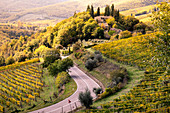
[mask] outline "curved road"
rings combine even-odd
[[[84,92],[87,87],[90,90],[91,94],[93,97],[94,98],[96,97],[92,90],[93,90],[94,87],[100,87],[94,80],[89,77],[77,67],[75,66],[69,69],[70,72],[69,73],[72,78],[73,78],[77,85],[77,89],[75,93],[69,97],[62,101],[53,105],[31,112],[29,113],[60,113],[72,111],[74,109],[78,106],[80,106],[80,102],[78,102],[78,96],[81,91],[83,91]],[[68,100],[72,101],[71,102],[69,105]]]

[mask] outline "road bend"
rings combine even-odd
[[[73,78],[77,85],[77,89],[75,93],[74,91],[74,94],[60,102],[50,106],[34,111],[30,112],[31,113],[60,113],[69,112],[74,109],[78,106],[76,102],[78,102],[78,99],[79,93],[83,91],[83,93],[86,89],[87,88],[89,89],[93,98],[97,97],[96,96],[93,92],[93,88],[95,87],[96,88],[100,87],[97,83],[82,71],[78,68],[78,67],[74,66],[70,68],[69,71],[70,76]],[[70,102],[72,103],[68,103],[68,100],[72,101]],[[79,105],[80,107],[80,102]]]

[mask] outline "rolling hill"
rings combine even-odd
[[[92,0],[94,1],[86,0],[41,0],[16,0],[11,0],[5,1],[7,0],[1,0],[0,5],[1,6],[0,11],[0,22],[15,21],[21,20],[22,21],[42,20],[46,20],[59,19],[67,18],[73,15],[75,11],[78,12],[80,12],[86,10],[87,5],[92,4],[93,4],[94,8],[100,7],[103,8],[108,4],[115,4],[115,7],[116,9],[125,10],[131,9],[139,7],[147,6],[149,5],[156,4],[155,0]],[[159,0],[160,2],[164,0]]]

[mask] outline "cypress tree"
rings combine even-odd
[[[91,9],[90,13],[92,17],[93,19],[94,17],[94,10],[93,5],[91,5]]]
[[[119,13],[119,9],[118,11],[115,11],[115,19],[118,23],[119,20],[119,15],[120,17]]]
[[[90,6],[88,4],[86,12],[90,12]]]
[[[105,11],[104,16],[107,16],[107,7],[105,7]]]
[[[111,15],[113,18],[114,14],[114,4],[112,4],[111,9]]]
[[[103,15],[107,16],[110,16],[110,8],[108,4],[105,8],[105,14]]]
[[[108,10],[107,16],[110,16],[110,6],[107,6]]]
[[[117,15],[117,21],[119,21],[119,16],[120,16],[119,12],[119,8],[118,10]]]
[[[98,7],[97,12],[97,16],[100,16],[100,7]]]

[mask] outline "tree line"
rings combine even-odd
[[[86,12],[89,12],[92,18],[96,17],[97,16],[102,16],[102,15],[106,16],[110,16],[114,17],[117,22],[119,19],[119,14],[120,16],[119,12],[119,8],[117,11],[114,7],[114,4],[110,5],[112,6],[106,5],[104,14],[100,12],[100,7],[97,8],[97,12],[94,12],[94,8],[92,4],[90,8],[90,5],[87,6]]]

